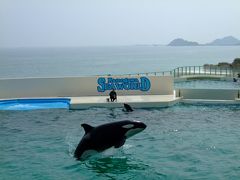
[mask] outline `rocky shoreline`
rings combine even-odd
[[[204,64],[204,66],[205,68],[212,67],[228,68],[240,69],[240,58],[235,58],[232,63],[224,62],[220,62],[217,64]]]

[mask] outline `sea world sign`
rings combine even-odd
[[[150,80],[146,77],[134,78],[112,78],[110,77],[108,78],[101,77],[97,79],[98,86],[97,87],[97,91],[100,92],[105,92],[105,91],[114,89],[117,90],[132,90],[147,91],[151,88],[151,84]]]

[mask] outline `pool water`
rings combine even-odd
[[[175,88],[184,88],[201,89],[240,89],[240,82],[225,81],[213,80],[189,80],[187,81],[179,82],[175,82],[174,85]]]
[[[0,179],[79,179],[83,180],[88,179],[239,179],[240,175],[240,120],[239,116],[240,112],[240,106],[201,106],[183,105],[179,104],[168,108],[144,109],[137,109],[131,113],[125,113],[119,108],[110,109],[104,108],[92,108],[85,110],[73,111],[65,109],[52,109],[25,111],[0,111]],[[127,140],[124,146],[118,149],[111,149],[90,158],[84,161],[76,161],[73,155],[74,150],[84,133],[80,125],[82,123],[88,123],[92,125],[99,125],[104,123],[122,120],[139,120],[147,124],[147,128],[142,132]]]

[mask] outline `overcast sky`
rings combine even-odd
[[[180,37],[189,40],[204,43],[211,41],[216,38],[232,35],[240,39],[240,0],[0,0],[0,47],[33,47],[66,46],[98,46],[121,45],[148,44],[166,44],[175,38]]]

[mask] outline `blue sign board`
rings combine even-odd
[[[151,84],[150,80],[146,77],[134,78],[116,78],[108,77],[110,78],[99,77],[97,81],[98,84],[97,89],[98,92],[105,92],[105,91],[114,89],[115,90],[132,90],[147,91],[151,88]]]

